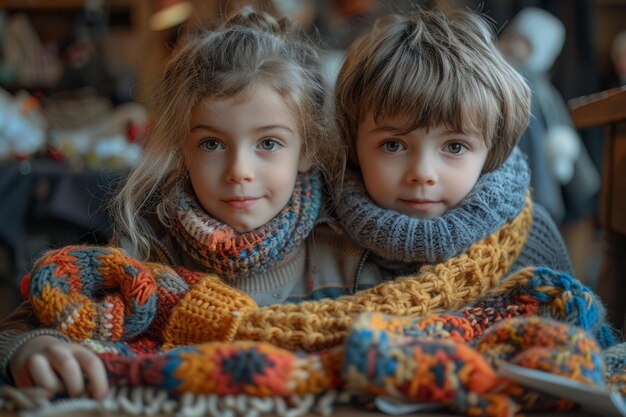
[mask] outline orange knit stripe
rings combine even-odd
[[[81,281],[82,275],[79,266],[75,264],[77,258],[67,253],[75,248],[71,247],[65,247],[57,252],[49,252],[37,261],[37,265],[44,264],[55,264],[54,277],[57,278],[66,275],[68,276],[68,283],[73,290],[81,290],[83,286]]]
[[[67,335],[74,340],[83,340],[92,337],[96,324],[97,311],[95,307],[95,303],[88,297],[79,293],[69,295],[65,293],[58,287],[53,287],[47,282],[42,289],[42,297],[32,297],[32,303],[34,308],[38,313],[42,322],[45,326],[54,328]]]

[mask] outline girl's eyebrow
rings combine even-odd
[[[255,131],[260,132],[264,132],[276,129],[281,129],[287,131],[291,133],[296,133],[291,128],[285,125],[268,125],[266,126],[261,126],[255,129]],[[223,131],[210,125],[200,124],[192,127],[191,130],[192,132],[198,130],[205,130],[217,133],[223,133]]]
[[[270,125],[266,126],[262,126],[256,129],[256,131],[268,131],[276,129],[280,129],[285,130],[291,133],[296,133],[291,128],[285,125]]]
[[[223,133],[221,130],[209,125],[201,124],[197,124],[199,125],[196,125],[191,128],[191,132],[198,130],[205,130],[217,133]]]

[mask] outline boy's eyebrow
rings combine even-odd
[[[403,129],[399,127],[387,125],[382,125],[371,129],[369,133],[384,133],[403,134],[407,133],[406,129]],[[469,129],[461,130],[463,129],[447,129],[442,133],[445,135],[452,135],[475,136],[482,139],[482,135],[478,130]]]
[[[396,126],[382,125],[383,126],[378,126],[370,130],[370,133],[378,133],[380,132],[385,133],[387,132],[398,133],[406,131]]]
[[[471,129],[464,129],[466,130],[458,129],[445,129],[444,134],[454,135],[475,136],[481,136],[481,134],[479,131]]]

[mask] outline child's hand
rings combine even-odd
[[[73,397],[87,393],[95,399],[102,399],[108,391],[108,382],[106,373],[103,363],[97,355],[79,344],[66,342],[51,336],[44,335],[35,337],[25,342],[13,356],[9,366],[17,388],[39,387],[49,391],[51,395],[57,393],[66,392]]]

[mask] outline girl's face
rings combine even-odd
[[[370,112],[365,119],[359,123],[356,144],[357,156],[367,191],[375,203],[383,208],[390,209],[418,218],[430,218],[439,216],[458,204],[473,188],[481,172],[488,154],[488,150],[481,135],[474,133],[467,134],[441,127],[428,130],[419,128],[408,133],[402,133],[403,120],[391,119],[380,120],[376,123]]]
[[[306,171],[311,166],[300,158],[303,141],[300,125],[288,103],[272,89],[262,84],[256,84],[232,98],[201,100],[192,111],[189,136],[183,141],[183,152],[193,189],[202,207],[213,217],[230,226],[238,232],[248,232],[265,224],[278,214],[290,200],[295,184],[298,171]]]

